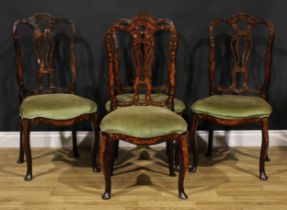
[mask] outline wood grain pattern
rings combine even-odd
[[[113,178],[113,198],[107,202],[101,199],[101,194],[104,188],[104,176],[100,173],[93,173],[90,168],[90,151],[80,150],[82,156],[78,159],[73,157],[72,151],[59,149],[34,149],[34,182],[24,182],[20,179],[27,168],[23,165],[17,165],[14,160],[18,153],[17,149],[0,149],[0,209],[55,210],[73,209],[77,210],[92,209],[99,210],[103,209],[120,210],[191,210],[195,209],[218,210],[263,210],[272,209],[285,210],[287,205],[286,197],[287,189],[287,161],[286,156],[287,148],[275,148],[271,147],[269,151],[272,158],[272,163],[266,165],[271,176],[268,182],[262,182],[257,179],[257,171],[258,153],[259,148],[215,148],[212,159],[204,156],[203,151],[199,152],[200,158],[198,173],[189,173],[185,179],[185,190],[191,197],[183,202],[176,197],[177,193],[176,177],[169,177],[168,165],[164,148],[151,148],[147,150],[142,148],[129,149],[121,148],[121,155],[115,165],[115,174]]]

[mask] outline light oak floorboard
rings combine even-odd
[[[88,150],[82,150],[79,159],[73,158],[71,151],[66,149],[32,149],[33,165],[33,180],[26,183],[23,179],[26,169],[26,163],[17,165],[18,149],[0,149],[0,209],[10,209],[45,210],[70,209],[129,210],[191,210],[195,209],[208,210],[242,210],[287,209],[287,148],[279,147],[268,150],[272,162],[266,162],[266,171],[269,177],[268,181],[258,180],[259,148],[216,148],[212,158],[207,158],[201,153],[199,157],[199,165],[197,173],[188,173],[185,180],[185,189],[190,199],[183,201],[177,198],[177,177],[168,177],[168,166],[164,148],[152,148],[148,149],[142,148],[129,149],[121,148],[115,167],[115,174],[112,178],[112,199],[105,201],[100,198],[104,188],[104,182],[102,173],[93,173],[90,166],[90,154]]]

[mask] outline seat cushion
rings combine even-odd
[[[179,113],[183,112],[185,108],[185,104],[180,100],[175,98],[174,101],[174,112]],[[122,95],[118,95],[117,98],[120,101],[127,102],[133,100],[133,98],[134,94],[120,94]],[[153,100],[158,102],[162,101],[167,100],[168,96],[165,94],[152,94],[152,98]],[[110,101],[109,101],[105,104],[105,108],[107,112],[110,112]],[[143,101],[145,96],[144,94],[139,94],[139,97],[141,101]]]
[[[21,118],[31,119],[40,117],[45,118],[59,120],[65,120],[74,118],[81,115],[86,114],[93,113],[97,111],[97,107],[96,103],[91,100],[76,95],[70,94],[42,94],[38,95],[30,96],[24,99],[20,107],[20,114]]]
[[[240,118],[251,118],[258,117],[260,118],[267,117],[271,114],[272,110],[271,106],[263,99],[260,97],[251,96],[229,95],[212,95],[214,96],[207,97],[197,101],[191,106],[192,111],[196,113],[200,113],[210,115],[216,117],[225,119]]]
[[[186,132],[187,128],[187,124],[183,118],[177,114],[165,108],[153,106],[129,106],[125,107],[119,108],[111,112],[104,117],[100,125],[100,128],[102,132],[114,133],[127,135],[135,137],[144,138],[148,138],[176,133],[180,134]]]

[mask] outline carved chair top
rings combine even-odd
[[[175,80],[175,66],[177,43],[177,33],[174,25],[171,20],[164,18],[156,18],[147,14],[141,14],[130,19],[117,19],[114,23],[107,31],[106,36],[106,45],[108,56],[108,65],[109,87],[112,102],[111,105],[111,110],[115,109],[118,106],[141,105],[145,105],[166,106],[171,109],[173,109],[173,103]],[[154,61],[155,35],[157,31],[165,31],[169,33],[168,62],[169,75],[168,84],[160,87],[154,87],[152,84],[151,71],[152,73],[152,65]],[[121,87],[119,79],[120,64],[119,45],[120,40],[118,34],[121,31],[127,32],[131,36],[130,57],[135,75],[132,86]],[[167,101],[157,102],[152,100],[151,94],[156,88],[166,90],[168,97]],[[135,94],[132,101],[123,103],[122,101],[117,100],[116,95],[120,94],[124,90],[128,90]],[[139,93],[144,90],[145,100],[139,100]]]
[[[18,71],[18,81],[20,92],[21,99],[29,95],[46,93],[65,92],[73,93],[75,91],[76,75],[76,64],[75,41],[75,37],[76,29],[74,23],[70,19],[64,18],[59,18],[52,15],[48,13],[36,13],[30,17],[22,19],[16,20],[13,27],[13,36],[16,53],[16,63]],[[70,65],[69,69],[71,74],[71,80],[67,87],[64,88],[56,87],[54,83],[54,76],[55,68],[54,70],[53,60],[55,45],[55,31],[56,25],[60,25],[64,24],[68,26],[69,31],[67,34],[69,37],[69,59]],[[32,46],[38,67],[37,72],[37,88],[34,90],[28,90],[24,83],[23,76],[23,56],[21,53],[21,40],[19,37],[19,25],[28,25],[33,31],[33,41]],[[44,79],[45,77],[48,81],[48,85],[45,88]]]
[[[267,92],[270,80],[270,73],[272,54],[272,46],[274,38],[274,28],[272,22],[268,20],[264,20],[258,19],[248,14],[240,13],[229,18],[217,19],[212,21],[209,27],[210,58],[210,91],[211,95],[220,93],[243,94],[255,94],[267,99]],[[231,62],[231,79],[232,81],[230,86],[226,87],[218,85],[215,80],[216,68],[216,44],[215,29],[222,24],[226,24],[231,26],[232,32],[229,45],[230,50]],[[263,25],[268,31],[268,37],[266,41],[265,50],[264,62],[265,74],[264,82],[262,86],[258,89],[252,88],[249,87],[249,72],[250,70],[249,65],[250,57],[252,50],[254,46],[254,40],[253,34],[254,28],[259,25]],[[238,83],[238,78],[239,74],[243,78],[241,87]],[[240,24],[241,22],[245,23],[244,28]]]

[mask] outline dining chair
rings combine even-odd
[[[267,153],[269,142],[268,132],[269,118],[272,111],[271,105],[268,102],[268,89],[270,81],[270,75],[272,55],[272,48],[274,37],[274,29],[271,21],[258,19],[248,14],[239,13],[230,18],[213,20],[209,27],[209,41],[210,49],[209,66],[210,96],[199,100],[192,104],[191,108],[192,112],[192,120],[190,128],[191,146],[194,155],[191,171],[196,171],[198,163],[196,139],[196,130],[199,120],[204,120],[221,125],[228,126],[235,126],[250,123],[255,123],[261,125],[262,135],[262,140],[260,156],[259,173],[260,180],[267,180],[267,176],[265,172],[265,161],[269,159]],[[251,58],[257,51],[257,58],[259,54],[263,61],[264,70],[263,83],[259,85],[260,74],[254,64],[254,59],[251,63]],[[213,140],[213,128],[212,125],[209,129],[208,147],[206,155],[211,157]],[[227,47],[226,54],[220,54],[220,50],[222,45]],[[227,37],[227,43],[221,44],[219,42],[223,37]],[[219,63],[220,59],[230,63],[226,65]],[[256,78],[257,85],[252,83],[251,78]],[[263,37],[263,32],[267,33],[267,38]],[[228,30],[233,31],[228,34]],[[230,80],[228,77],[230,71]]]
[[[180,169],[178,187],[179,196],[182,200],[187,198],[183,185],[185,173],[188,165],[188,152],[186,138],[187,124],[183,118],[174,112],[175,106],[175,102],[174,98],[175,90],[176,59],[177,39],[177,33],[174,25],[172,21],[168,19],[158,19],[146,14],[141,14],[130,19],[119,19],[107,30],[106,37],[106,44],[108,59],[108,82],[110,97],[109,108],[110,112],[103,118],[100,124],[101,136],[101,152],[100,156],[102,169],[104,173],[105,181],[105,191],[102,198],[108,200],[111,196],[111,174],[113,167],[113,156],[111,153],[111,143],[121,140],[138,145],[152,145],[167,141],[170,142],[174,141],[178,142],[180,149],[181,165]],[[155,37],[157,32],[164,32],[168,34],[168,49],[166,49],[168,57],[168,80],[167,85],[155,87],[151,78],[153,66],[155,59]],[[130,59],[132,64],[133,82],[132,86],[120,86],[119,72],[121,68],[119,61],[120,53],[120,33],[126,33],[130,35],[130,50],[127,54]],[[122,90],[126,90],[130,91],[129,95],[122,95]]]
[[[75,37],[76,29],[74,23],[70,20],[66,18],[59,18],[47,13],[37,13],[28,18],[16,20],[13,29],[13,36],[16,53],[17,77],[20,92],[19,97],[20,101],[19,114],[21,120],[20,139],[20,146],[18,163],[24,163],[24,153],[27,161],[27,172],[25,178],[26,181],[32,180],[32,163],[30,143],[30,128],[32,125],[43,124],[55,126],[67,126],[72,127],[73,153],[75,157],[79,156],[77,145],[77,137],[76,124],[82,121],[90,121],[94,130],[94,134],[93,151],[98,149],[98,133],[99,131],[97,119],[97,105],[94,101],[75,95],[77,70],[76,65],[76,60]],[[65,86],[56,83],[56,72],[62,75],[68,72],[70,80]],[[27,41],[27,35],[19,35],[24,33],[22,27],[32,29],[32,42]],[[37,67],[31,67],[27,68],[22,64],[27,62],[24,57],[30,61],[35,58]],[[23,45],[31,44],[32,51],[28,55],[22,52]],[[96,158],[91,158],[93,170],[99,170],[96,162]],[[61,60],[62,64],[57,61],[56,53],[60,54],[65,57]],[[31,84],[34,80],[36,84],[33,90]],[[57,72],[55,66],[60,68]],[[59,78],[66,81],[65,77]],[[61,31],[58,34],[57,30]],[[97,153],[94,151],[91,154]],[[64,42],[68,43],[66,46]]]
[[[119,54],[120,51],[125,51],[125,54],[130,54],[126,52],[129,51],[130,46],[123,46],[121,49],[121,40],[117,39],[117,45],[118,43],[117,50],[117,54],[113,54],[113,59],[117,64],[116,68],[119,68],[114,72],[114,76],[107,79],[111,80],[115,80],[113,81],[117,86],[117,94],[116,96],[118,100],[124,103],[130,103],[133,99],[134,94],[132,84],[133,86],[133,80],[127,85],[120,81],[121,73],[119,69],[121,61],[123,60]],[[166,153],[168,157],[169,164],[170,170],[170,176],[176,176],[175,171],[175,166],[178,166],[178,158],[176,150],[178,149],[177,145],[172,141],[166,141]],[[151,89],[154,91],[158,90],[164,92],[155,93],[151,93],[151,97],[152,97],[154,101],[165,101],[168,96],[167,90],[169,84],[163,84],[161,87],[157,84],[150,84],[152,85]],[[174,107],[173,111],[179,115],[183,117],[183,112],[185,109],[185,105],[183,101],[177,98],[173,98]],[[119,145],[119,141],[115,141],[112,148],[113,152],[113,158],[118,157]],[[111,100],[108,100],[105,105],[105,109],[108,114],[111,110]],[[160,53],[158,57],[154,56],[159,60],[162,59],[166,64],[168,61],[164,59],[164,53]],[[145,98],[145,94],[139,93],[139,101],[144,102]],[[126,65],[121,65],[127,72],[131,68],[128,64]],[[121,39],[126,39],[126,37],[129,37],[129,34],[125,34],[125,36],[122,36]],[[153,72],[158,71],[160,69],[154,68]],[[156,73],[154,77],[160,77]],[[153,73],[151,76],[153,80]],[[127,74],[126,77],[130,77]]]

